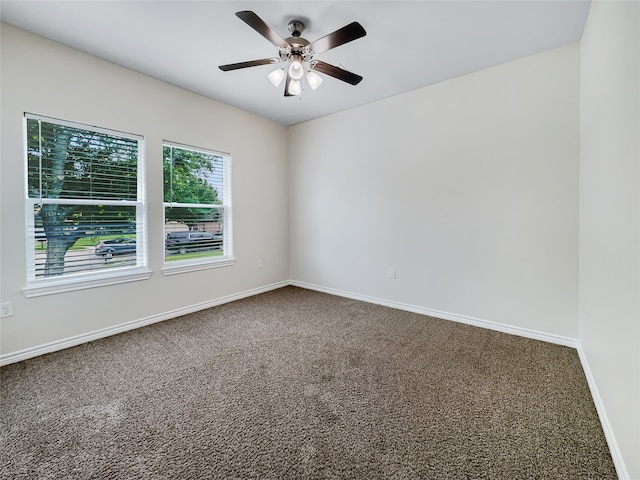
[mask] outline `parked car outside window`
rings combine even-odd
[[[223,239],[223,235],[214,235],[208,232],[188,231],[183,231],[179,232],[172,232],[168,234],[165,243],[167,251],[178,252],[184,254],[190,251],[197,251],[218,250],[222,249]]]
[[[105,261],[109,259],[114,255],[135,254],[136,252],[136,243],[135,239],[129,238],[115,238],[117,239],[105,240],[99,242],[95,249],[95,255],[104,257]]]

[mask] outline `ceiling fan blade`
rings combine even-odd
[[[236,16],[242,20],[277,47],[284,49],[289,49],[290,47],[288,43],[276,32],[252,11],[242,11],[236,12]]]
[[[219,68],[223,71],[227,71],[240,69],[244,68],[257,66],[270,64],[274,63],[272,59],[260,59],[258,60],[248,61],[224,65],[220,65]]]
[[[364,77],[348,71],[327,63],[321,61],[317,61],[312,65],[312,69],[348,83],[352,85],[357,85]]]
[[[362,26],[358,22],[354,22],[341,28],[313,42],[309,46],[310,50],[317,54],[325,52],[328,50],[347,43],[362,37],[366,35],[366,32]]]

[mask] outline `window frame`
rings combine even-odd
[[[26,276],[27,284],[22,293],[28,298],[45,295],[148,279],[152,273],[148,268],[147,232],[148,224],[146,193],[145,158],[145,141],[143,136],[107,128],[25,112],[23,116],[23,147],[24,163],[25,227],[26,261]],[[137,141],[136,186],[136,200],[109,200],[105,199],[91,200],[84,198],[58,198],[30,197],[29,192],[29,182],[28,123],[29,119],[107,135],[111,135]],[[135,265],[116,267],[105,269],[91,270],[60,276],[41,278],[36,278],[36,256],[34,246],[36,242],[36,226],[34,211],[37,204],[103,205],[127,206],[135,207],[137,248]]]
[[[168,140],[163,140],[162,147],[163,175],[162,179],[164,184],[164,148],[169,147],[202,153],[221,157],[223,166],[222,180],[222,204],[217,205],[211,204],[196,204],[164,201],[164,188],[163,192],[163,206],[162,211],[163,217],[163,264],[162,271],[163,275],[172,275],[207,269],[231,266],[235,264],[235,260],[233,252],[233,226],[232,203],[232,154],[202,147],[198,147]],[[166,216],[166,208],[209,208],[223,211],[223,255],[198,259],[166,261],[165,241],[167,237],[166,227],[167,223]]]

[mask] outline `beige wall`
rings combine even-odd
[[[217,299],[289,280],[288,256],[287,131],[285,127],[20,30],[2,23],[1,64],[1,216],[2,220],[0,290],[2,301],[12,301],[16,315],[1,320],[1,352],[5,354],[130,322],[184,309]],[[149,280],[26,299],[21,291],[26,285],[24,182],[22,118],[24,111],[143,135],[146,143],[146,168],[149,228],[149,255],[152,274]],[[170,276],[162,275],[164,247],[162,200],[162,140],[232,153],[233,167],[233,222],[236,265]],[[263,259],[263,269],[257,269],[257,259]]]
[[[539,54],[292,127],[290,133],[290,230],[292,279],[316,286],[565,337],[577,338],[578,161],[579,155],[578,110],[579,46],[573,45]],[[388,268],[396,268],[397,278],[389,279]]]
[[[606,422],[613,433],[614,451],[619,449],[624,465],[619,464],[621,478],[640,479],[640,198],[640,8],[639,2],[606,2],[594,1],[592,5],[581,44],[581,103],[580,222],[580,306],[579,339],[603,406]]]

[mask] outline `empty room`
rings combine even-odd
[[[0,13],[0,479],[640,479],[640,1],[154,1],[1,1]]]

